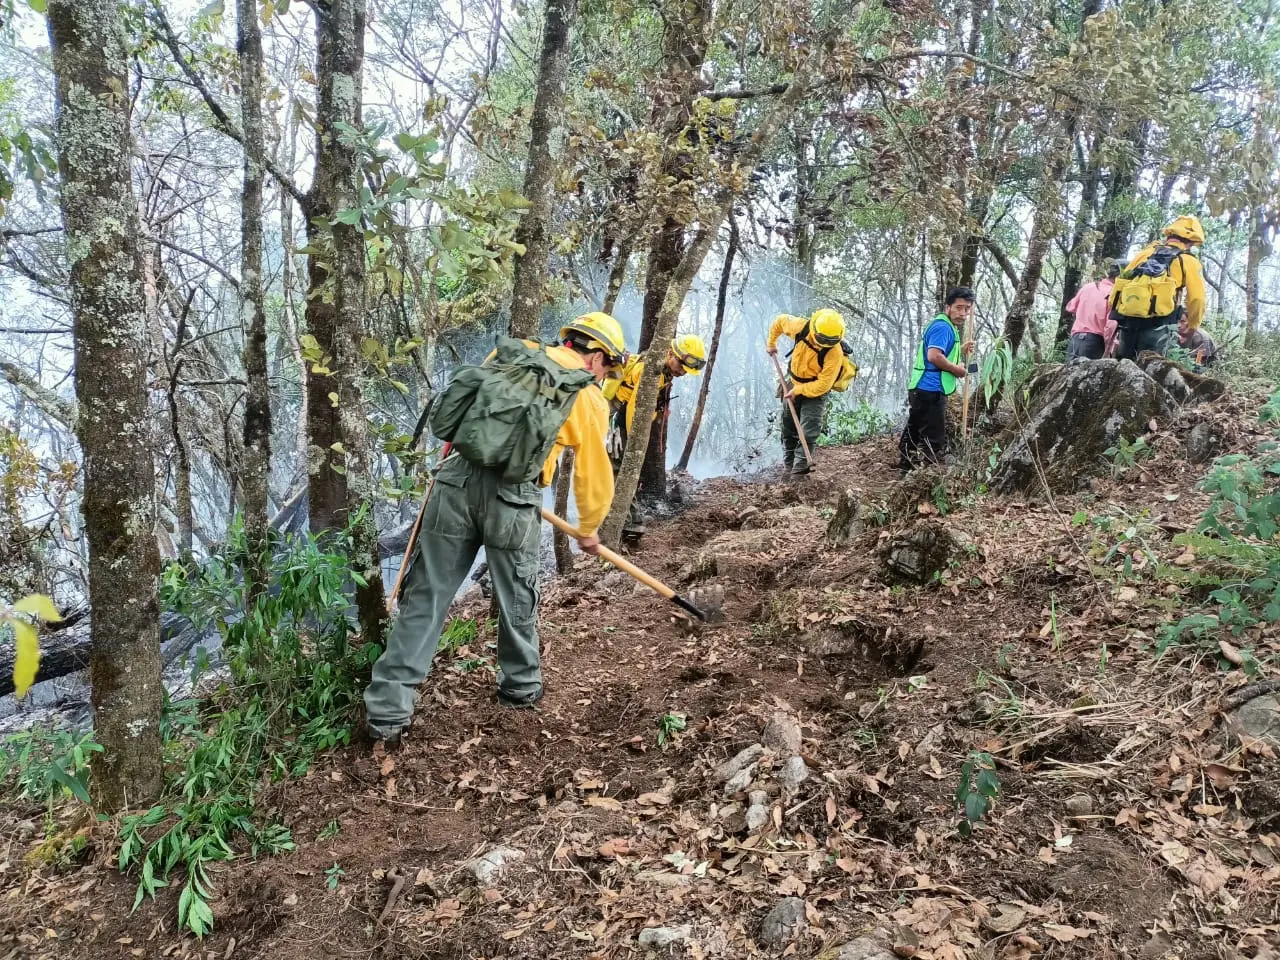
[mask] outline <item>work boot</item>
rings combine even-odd
[[[388,749],[393,749],[399,746],[405,732],[411,727],[412,719],[399,723],[381,723],[366,719],[364,726],[365,735],[373,742],[383,741]]]
[[[545,687],[540,685],[534,693],[518,697],[508,693],[500,687],[497,694],[498,703],[505,707],[513,709],[531,709],[543,698]]]
[[[796,476],[807,475],[813,471],[812,465],[806,461],[798,461],[791,470],[791,475]]]
[[[794,455],[788,454],[784,455],[783,464],[783,471],[790,473],[794,465]]]

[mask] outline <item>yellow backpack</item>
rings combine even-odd
[[[841,369],[831,389],[836,392],[846,392],[859,373],[859,368],[850,358],[848,349],[842,341],[841,348],[843,353]]]
[[[1135,319],[1161,319],[1172,316],[1177,311],[1184,286],[1173,279],[1170,272],[1172,263],[1187,252],[1173,245],[1162,244],[1145,260],[1130,270],[1123,271],[1116,281],[1111,301],[1116,320]]]

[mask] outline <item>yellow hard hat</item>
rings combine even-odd
[[[1185,215],[1177,218],[1165,228],[1163,232],[1165,237],[1171,237],[1181,239],[1193,245],[1203,244],[1205,240],[1205,234],[1202,222],[1194,215]]]
[[[671,343],[671,351],[687,373],[697,375],[705,368],[707,355],[705,343],[700,337],[690,334],[686,334],[676,337]]]
[[[584,347],[589,350],[599,349],[605,351],[612,363],[623,363],[626,357],[626,349],[625,338],[621,327],[617,320],[608,314],[601,312],[593,312],[580,316],[560,329],[559,334],[560,341],[576,340]]]
[[[813,313],[810,319],[810,325],[814,338],[822,346],[832,346],[839,343],[843,337],[845,329],[844,320],[840,313],[830,308],[820,308]]]

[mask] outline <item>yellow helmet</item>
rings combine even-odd
[[[626,360],[626,349],[625,338],[621,327],[617,320],[608,314],[601,312],[593,312],[580,316],[560,329],[559,338],[561,342],[572,340],[588,350],[602,349],[612,363],[619,364]]]
[[[700,337],[690,334],[686,334],[676,337],[671,343],[671,351],[687,373],[697,375],[705,368],[707,355],[705,343]]]
[[[1205,233],[1202,223],[1196,216],[1186,215],[1177,218],[1164,229],[1163,233],[1165,237],[1171,237],[1181,239],[1193,245],[1203,244],[1205,240]]]
[[[820,308],[813,313],[810,319],[810,328],[816,342],[824,346],[831,346],[840,343],[845,331],[845,326],[843,318],[839,312],[829,308]]]

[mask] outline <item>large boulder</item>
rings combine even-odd
[[[1173,396],[1137,364],[1128,360],[1080,361],[1039,371],[1027,384],[1025,398],[1018,404],[1016,424],[1002,441],[1003,449],[993,481],[998,490],[1038,490],[1044,482],[1052,492],[1072,492],[1105,468],[1104,452],[1122,438],[1132,442],[1147,431],[1150,420],[1170,414],[1176,405]]]

